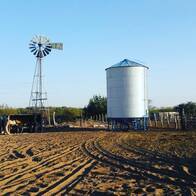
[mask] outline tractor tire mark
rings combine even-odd
[[[18,160],[19,159],[13,160],[15,161],[4,162],[3,166],[1,165],[0,164],[1,168],[1,171],[3,171],[7,169],[12,168],[16,165],[14,164],[17,163],[17,167],[24,164],[26,161],[31,160],[33,161],[34,158],[40,156],[44,156],[42,155],[46,156],[52,153],[55,154],[55,153],[65,149],[66,148],[59,148],[61,149],[50,150],[52,151],[47,151],[44,149],[36,154],[32,156],[27,156],[29,157],[22,158]],[[71,148],[75,146],[78,146],[76,145],[68,147]]]
[[[87,159],[87,160],[83,162],[74,169],[67,175],[61,179],[57,181],[49,187],[48,187],[44,190],[38,193],[37,196],[40,196],[44,194],[51,195],[55,195],[61,193],[66,193],[71,190],[74,186],[82,180],[97,163],[96,161],[91,159]]]
[[[53,162],[53,161],[57,160],[62,157],[64,157],[64,156],[69,154],[79,149],[79,146],[77,146],[75,147],[69,148],[66,150],[60,153],[48,158],[49,159],[44,160],[39,163],[29,167],[30,168],[27,168],[22,171],[20,171],[12,175],[8,176],[5,177],[0,180],[0,185],[1,187],[3,183],[4,184],[6,185],[10,183],[15,180],[19,179],[20,178],[26,174],[34,171],[43,167],[43,166],[47,166],[48,164]]]
[[[40,178],[45,175],[50,175],[59,172],[64,168],[70,168],[72,164],[73,164],[79,161],[80,162],[82,162],[84,159],[85,158],[81,156],[81,157],[75,159],[71,161],[69,161],[65,163],[60,163],[51,168],[42,169],[42,170],[31,174],[31,176],[25,177],[24,175],[24,178],[17,180],[7,186],[3,186],[0,188],[4,191],[7,190],[6,193],[9,192],[9,194],[13,193],[18,189],[21,187],[26,186],[31,182],[34,181],[34,182]],[[10,191],[9,189],[11,189],[11,193]]]
[[[166,175],[176,178],[177,176],[177,174],[170,171],[166,171],[162,173],[161,174],[161,170],[154,168],[149,165],[144,164],[136,162],[133,160],[127,159],[121,156],[116,155],[102,148],[99,144],[97,140],[95,141],[92,142],[92,143],[98,152],[111,161],[116,161],[116,165],[118,165],[118,168],[121,164],[122,168],[122,169],[132,172],[138,175],[141,175],[149,179],[152,179],[157,181],[158,182],[163,183],[167,183],[176,186],[180,187],[180,188],[184,193],[187,192],[189,193],[190,192],[189,188],[191,187],[195,187],[195,185],[196,185],[194,181],[190,180],[190,175],[189,178],[184,178],[183,179],[184,175],[179,177],[177,181],[173,181],[168,178],[166,179],[163,177]],[[162,175],[161,179],[160,176],[160,175]],[[157,175],[158,173],[159,175],[159,176]]]

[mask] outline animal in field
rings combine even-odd
[[[12,132],[14,132],[18,133],[23,131],[21,129],[23,125],[22,121],[18,120],[12,120],[8,119],[6,125],[5,129],[6,133],[10,135],[12,130]]]

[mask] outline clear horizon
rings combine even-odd
[[[96,94],[106,96],[106,77],[105,68],[117,63],[125,58],[142,62],[150,67],[149,74],[149,97],[152,101],[152,105],[158,107],[174,106],[187,101],[196,102],[196,79],[195,75],[196,71],[195,55],[196,47],[196,41],[195,37],[196,33],[196,2],[192,0],[185,1],[179,0],[175,0],[171,1],[167,0],[132,1],[126,0],[121,1],[113,0],[103,1],[105,0],[93,1],[88,0],[82,1],[78,0],[68,1],[59,0],[55,1],[28,1],[20,0],[16,1],[6,0],[0,1],[1,43],[0,54],[1,60],[0,69],[0,105],[5,104],[11,107],[28,107],[35,64],[36,59],[30,52],[28,45],[34,35],[45,35],[54,42],[63,42],[64,46],[64,51],[57,51],[53,50],[43,61],[44,79],[44,85],[48,95],[48,106],[84,107],[92,96]]]

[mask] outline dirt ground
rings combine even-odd
[[[0,195],[139,195],[196,195],[196,132],[118,132],[94,131],[68,131],[70,132],[25,134],[8,136],[0,135]]]

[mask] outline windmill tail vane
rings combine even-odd
[[[63,50],[63,44],[61,43],[51,43],[52,48],[55,49]]]

